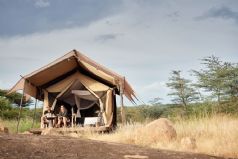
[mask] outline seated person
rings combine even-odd
[[[47,107],[47,110],[45,110],[42,117],[41,118],[41,128],[45,128],[45,124],[49,125],[50,120],[46,119],[49,117],[53,117],[54,115],[54,114],[50,107]],[[54,127],[55,121],[53,118],[53,123],[52,123]]]
[[[57,127],[61,127],[60,126],[63,122],[63,126],[66,127],[67,125],[67,111],[63,105],[61,105],[60,110],[58,116],[58,120]]]

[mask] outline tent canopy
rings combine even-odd
[[[125,79],[124,77],[108,69],[92,60],[76,50],[73,50],[68,53],[45,66],[27,75],[22,77],[17,83],[8,93],[14,92],[23,88],[25,93],[31,96],[41,100],[43,98],[39,95],[38,97],[39,91],[45,90],[51,92],[62,92],[65,87],[71,83],[76,79],[85,79],[80,81],[84,85],[86,84],[82,82],[88,81],[86,85],[95,92],[106,91],[109,87],[117,89],[116,93],[118,94],[122,93],[132,102],[134,102],[134,98],[136,98],[135,92],[130,85]]]

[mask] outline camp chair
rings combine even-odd
[[[70,122],[71,122],[69,117],[66,117],[66,127],[69,127],[70,126]],[[56,127],[59,128],[63,127],[63,122],[61,122],[60,125],[56,124]],[[58,118],[57,121],[56,123],[58,123]]]
[[[49,122],[48,122],[44,119],[43,121],[43,125],[41,125],[42,128],[48,128],[49,126]],[[42,126],[43,126],[44,127],[42,127]]]
[[[43,123],[44,127],[44,128],[53,127],[54,127],[54,121],[50,120],[47,121],[47,123],[45,119]]]
[[[49,127],[49,123],[45,121],[44,120],[43,126],[44,124],[44,128],[48,128]]]

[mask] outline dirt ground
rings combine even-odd
[[[60,159],[62,158],[73,159],[121,159],[125,158],[156,159],[218,159],[218,157],[211,156],[199,154],[185,153],[169,151],[152,149],[143,148],[138,146],[122,144],[111,143],[84,139],[79,139],[67,137],[60,136],[60,137],[53,136],[23,135],[0,135],[0,159],[18,159],[39,158],[37,159],[46,158],[55,158]]]

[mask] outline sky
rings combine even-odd
[[[165,86],[173,70],[182,70],[182,75],[187,78],[194,78],[190,76],[190,70],[195,69],[201,69],[200,59],[213,55],[221,58],[221,60],[232,62],[238,62],[238,0],[174,0],[10,0],[0,0],[0,88],[5,89],[9,89],[20,79],[20,75],[25,75],[46,64],[74,49],[78,50],[99,63],[126,77],[136,92],[140,100],[146,103],[150,100],[156,97],[162,98],[161,103],[169,103],[171,99],[167,95],[171,90]]]

